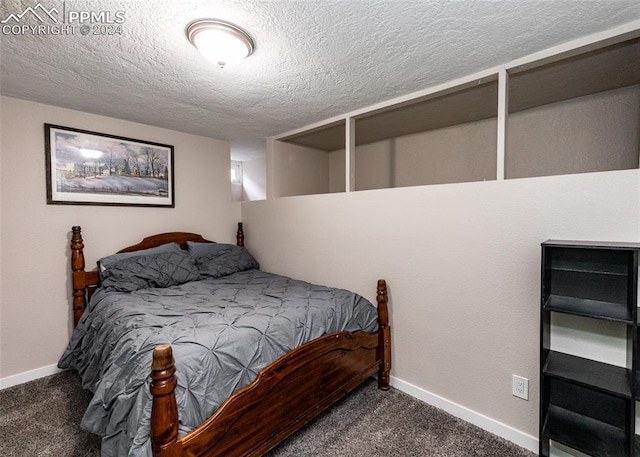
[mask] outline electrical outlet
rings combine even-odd
[[[524,399],[524,400],[528,400],[529,388],[529,379],[516,375],[512,375],[512,394],[517,397]]]

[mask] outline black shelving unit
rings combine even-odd
[[[548,240],[542,244],[541,317],[540,398],[540,457],[549,457],[549,442],[554,441],[594,457],[640,457],[640,437],[635,436],[635,401],[640,398],[640,349],[637,344],[638,326],[637,312],[638,300],[638,255],[640,243],[620,243]],[[627,328],[627,368],[551,350],[551,313],[562,313],[614,322]]]

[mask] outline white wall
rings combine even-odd
[[[230,183],[231,189],[232,200],[236,202],[239,202],[243,200],[243,188],[242,184],[236,183]]]
[[[374,301],[376,279],[388,279],[393,343],[393,376],[534,437],[538,430],[539,315],[540,243],[548,238],[640,241],[640,170],[632,170],[536,178],[412,187],[299,197],[242,203],[248,246],[266,270],[357,291]],[[525,401],[511,396],[511,374],[530,378],[530,401]]]
[[[313,281],[353,289],[375,301],[375,280],[380,277],[389,280],[394,348],[393,380],[403,389],[534,450],[538,435],[540,243],[548,238],[640,241],[640,171],[638,167],[640,140],[640,86],[636,85],[508,115],[506,162],[506,177],[519,179],[496,180],[497,126],[495,118],[356,147],[356,192],[305,196],[242,205],[248,245],[265,269]],[[552,347],[558,350],[622,365],[626,364],[626,328],[602,325],[575,325],[562,318],[554,319]],[[530,379],[530,401],[524,401],[511,395],[512,373]],[[344,176],[344,151],[331,153],[331,176]],[[277,141],[270,158],[281,161]]]
[[[193,231],[216,241],[235,242],[235,223],[240,220],[240,203],[232,203],[229,181],[230,158],[228,143],[217,140],[86,113],[9,98],[2,96],[1,111],[0,212],[0,266],[2,273],[0,339],[0,378],[5,378],[31,370],[56,364],[69,339],[72,324],[69,255],[70,230],[72,225],[82,225],[88,269],[92,267],[98,258],[141,240],[144,236],[169,231]],[[175,145],[175,208],[154,208],[46,205],[44,136],[44,122],[98,132]]]
[[[266,270],[356,291],[375,301],[375,279],[386,278],[390,286],[394,366],[391,379],[403,389],[533,450],[537,449],[539,401],[540,243],[549,238],[606,241],[640,241],[640,172],[638,164],[640,141],[640,86],[635,86],[552,104],[509,115],[505,159],[507,179],[496,180],[500,132],[495,119],[417,134],[356,148],[356,192],[302,196],[242,204],[248,246]],[[554,320],[552,348],[619,364],[626,363],[624,328],[602,325],[575,328],[563,318]],[[529,402],[511,395],[512,374],[530,379]],[[269,166],[278,167],[282,157],[276,140],[271,149]],[[331,154],[331,176],[345,175],[337,170],[342,150]],[[274,173],[269,178],[278,184]]]
[[[266,170],[267,165],[266,158],[243,161],[243,173],[242,196],[242,200],[262,200],[266,199],[266,189],[267,185]]]

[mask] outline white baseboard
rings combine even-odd
[[[392,376],[390,380],[393,387],[414,397],[424,402],[447,412],[463,420],[479,427],[489,432],[501,437],[537,454],[539,449],[539,442],[538,438],[534,437],[503,423],[432,393],[398,378]]]
[[[48,376],[65,371],[54,365],[47,366],[25,372],[16,375],[0,378],[0,390]]]

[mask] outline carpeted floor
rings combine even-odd
[[[441,457],[534,457],[534,454],[396,390],[392,389],[388,392],[379,391],[374,380],[366,383],[346,398],[306,426],[269,453],[268,457],[338,456],[361,457],[391,456],[404,457],[418,456]],[[99,457],[100,438],[81,430],[78,425],[91,396],[81,388],[79,379],[74,372],[65,372],[0,391],[0,455],[7,457],[23,456],[28,457],[46,456]]]

